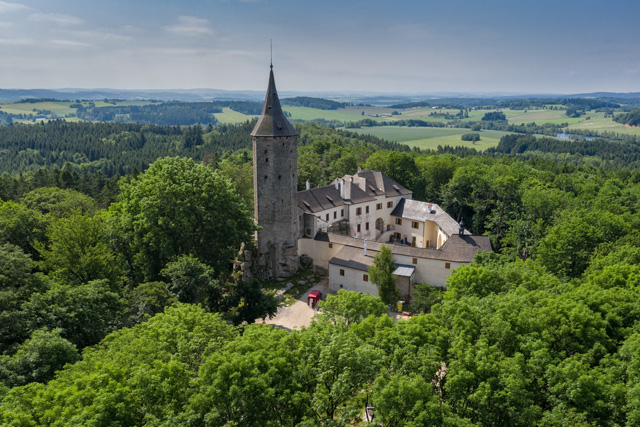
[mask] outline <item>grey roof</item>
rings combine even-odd
[[[365,190],[369,196],[373,197],[383,195],[390,197],[401,195],[408,195],[412,194],[412,191],[401,185],[382,172],[369,170],[360,170],[353,176],[363,178],[366,180],[366,186]],[[349,178],[349,176],[345,176],[345,180]]]
[[[367,249],[367,254],[365,257],[363,248],[349,246],[345,246],[332,258],[330,259],[329,263],[368,272],[368,268],[373,264],[373,260],[380,251]],[[415,267],[402,264],[395,264],[396,268],[392,274],[399,276],[409,277],[413,275]]]
[[[459,224],[441,208],[436,204],[432,204],[429,210],[429,203],[413,200],[401,199],[391,213],[391,216],[398,217],[415,221],[433,221],[440,227],[447,236],[451,236],[459,233]],[[470,231],[464,230],[465,235],[470,235]]]
[[[298,191],[297,195],[298,205],[304,212],[311,213],[316,213],[324,210],[346,205],[373,201],[375,199],[367,195],[367,194],[355,185],[351,185],[351,199],[347,200],[343,199],[340,195],[340,191],[336,189],[334,184],[330,185],[314,188],[308,190]]]
[[[328,262],[332,264],[346,267],[359,270],[366,272],[373,262],[373,258],[377,255],[378,251],[373,251],[367,250],[367,256],[364,256],[363,248],[349,246],[345,246],[332,258]]]
[[[489,236],[467,235],[461,236],[454,234],[448,238],[444,245],[440,249],[426,248],[419,248],[406,245],[383,243],[391,249],[393,254],[461,263],[468,263],[472,262],[475,255],[479,250],[490,252],[493,250]],[[336,234],[332,233],[318,233],[315,238],[316,240],[327,241],[339,244],[343,244],[346,247],[358,248],[358,252],[363,252],[364,240]],[[382,243],[371,241],[367,241],[368,254],[378,252]],[[334,257],[338,257],[342,250]],[[331,263],[335,263],[332,258]]]
[[[414,274],[415,270],[415,267],[406,265],[396,264],[397,269],[396,267],[392,274],[397,276],[406,277],[410,277]]]
[[[262,112],[251,134],[253,136],[294,136],[299,134],[285,116],[282,110],[277,93],[273,72],[273,66],[271,66],[267,91]]]

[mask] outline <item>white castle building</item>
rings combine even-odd
[[[386,244],[391,248],[397,268],[395,272],[399,293],[409,302],[416,283],[425,282],[433,286],[443,286],[454,268],[471,262],[478,251],[492,251],[488,236],[473,236],[436,204],[412,200],[412,192],[381,172],[358,169],[356,174],[337,178],[331,185],[310,189],[296,192],[297,170],[297,132],[282,112],[271,69],[263,111],[253,131],[254,199],[255,220],[260,228],[256,234],[256,253],[252,263],[248,263],[253,277],[268,278],[291,275],[298,267],[298,257],[306,255],[312,259],[315,267],[328,272],[330,289],[334,291],[344,289],[377,295],[377,287],[369,281],[368,270],[381,245]]]
[[[298,223],[300,227],[300,236],[298,240],[298,253],[310,255],[315,266],[328,270],[330,290],[344,289],[377,295],[377,287],[369,281],[368,269],[383,243],[391,248],[396,265],[397,286],[400,294],[409,301],[415,284],[425,282],[433,286],[443,287],[452,269],[472,262],[476,251],[492,251],[489,237],[472,235],[436,204],[412,200],[412,192],[381,172],[365,170],[359,170],[355,175],[338,178],[331,185],[298,191]]]

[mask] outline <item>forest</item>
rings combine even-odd
[[[400,145],[311,124],[299,125],[298,173],[301,184],[323,185],[359,167],[380,170],[414,191],[414,199],[437,203],[475,234],[491,235],[495,252],[479,254],[472,265],[455,269],[444,291],[421,283],[408,320],[393,323],[380,299],[347,292],[328,297],[314,324],[301,331],[287,331],[260,324],[278,305],[263,283],[239,281],[234,262],[239,249],[253,235],[249,123],[242,126],[177,127],[125,124],[54,123],[0,127],[2,145],[2,174],[0,180],[0,424],[10,426],[204,426],[358,425],[369,406],[380,425],[519,426],[637,425],[640,421],[640,182],[634,145],[560,142],[521,135],[506,136],[495,151],[483,154],[471,149],[410,150]],[[18,160],[14,157],[27,150],[37,151],[42,158],[71,158],[63,163]],[[63,151],[87,156],[89,161],[75,161]],[[99,166],[112,161],[110,170]]]

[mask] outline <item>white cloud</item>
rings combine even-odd
[[[10,12],[15,11],[29,9],[29,7],[21,4],[15,3],[11,3],[3,1],[0,1],[0,13]]]
[[[77,25],[82,24],[82,20],[79,18],[71,15],[52,13],[37,13],[29,16],[29,20],[35,22],[48,22],[53,23],[64,26],[69,25]]]
[[[165,27],[166,30],[172,33],[184,36],[192,37],[205,36],[210,36],[214,35],[214,31],[211,27],[209,21],[205,19],[189,16],[179,16],[177,24]]]

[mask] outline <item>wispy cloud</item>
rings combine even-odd
[[[3,1],[0,1],[0,13],[10,12],[15,11],[29,9],[29,7],[21,4],[15,3],[11,3]]]
[[[72,40],[51,40],[52,44],[58,47],[73,48],[82,48],[82,49],[91,47],[92,46],[88,43],[81,42]]]
[[[47,22],[65,26],[70,25],[77,25],[82,24],[83,21],[79,18],[75,16],[63,14],[51,13],[37,13],[29,16],[28,20],[35,22]]]
[[[24,38],[0,38],[0,45],[7,46],[29,46],[34,44],[34,41],[32,39]]]
[[[124,35],[109,32],[95,31],[74,31],[70,33],[81,39],[88,40],[93,40],[111,42],[124,42],[132,40],[132,37]]]
[[[180,16],[178,19],[178,23],[174,25],[166,26],[165,29],[170,32],[179,35],[191,37],[206,36],[210,36],[214,35],[214,31],[207,19],[205,19],[189,16]]]

